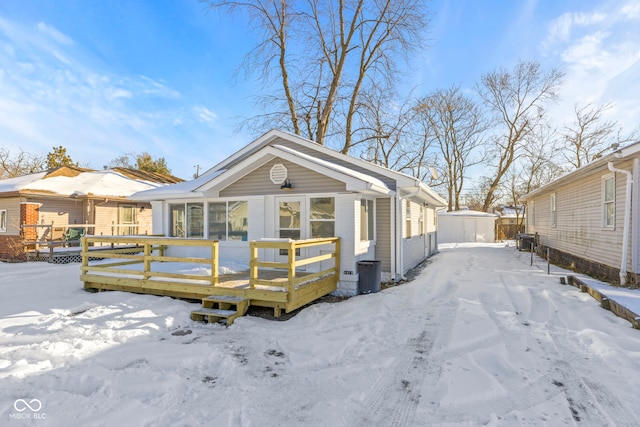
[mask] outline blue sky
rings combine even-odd
[[[252,43],[252,36],[242,16],[231,17],[205,12],[204,5],[196,0],[126,0],[116,1],[48,0],[0,1],[0,147],[42,154],[61,144],[71,156],[85,166],[100,168],[122,154],[147,152],[166,159],[174,174],[189,179],[198,165],[204,171],[252,140],[256,135],[235,133],[239,119],[257,114],[250,98],[264,86],[253,77],[249,80],[233,75]],[[554,107],[554,115],[560,123],[571,118],[574,103],[614,103],[608,115],[630,131],[640,123],[640,0],[436,0],[430,3],[434,15],[428,36],[430,48],[412,58],[401,85],[419,95],[455,84],[470,92],[481,75],[501,67],[509,68],[520,59],[537,59],[547,67],[557,66],[566,73],[561,102]]]

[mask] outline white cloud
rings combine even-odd
[[[197,115],[200,121],[207,122],[212,122],[216,120],[217,119],[217,115],[213,112],[203,106],[197,106],[193,108],[193,109]]]
[[[40,21],[37,25],[37,29],[42,33],[49,37],[55,41],[60,44],[67,45],[72,45],[73,41],[70,37],[61,32],[55,28],[48,25]]]
[[[566,74],[565,82],[561,96],[561,104],[553,108],[554,114],[560,120],[566,122],[573,119],[573,106],[577,103],[582,106],[589,103],[600,104],[610,103],[615,107],[610,110],[612,120],[617,121],[628,131],[637,126],[637,117],[640,117],[640,104],[636,103],[639,85],[637,76],[640,75],[640,7],[636,1],[623,4],[611,2],[600,5],[599,10],[595,10],[590,13],[571,13],[560,16],[551,23],[547,36],[541,45],[542,51],[546,53],[547,58],[555,57],[560,60],[560,66]]]

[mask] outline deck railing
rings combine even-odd
[[[250,242],[250,287],[254,289],[257,285],[283,287],[285,286],[292,296],[295,289],[305,284],[326,276],[334,276],[338,278],[340,254],[340,239],[336,237],[330,238],[321,238],[302,240],[263,240]],[[298,277],[296,273],[300,267],[323,262],[324,261],[333,260],[333,265],[328,268],[309,274]],[[260,267],[265,268],[286,270],[287,274],[286,280],[280,279],[259,279],[259,271]],[[261,250],[265,253],[270,250],[279,253],[286,250],[287,262],[268,262],[258,260]],[[299,250],[306,248],[319,247],[322,246],[334,246],[323,253],[314,257],[298,258],[297,253],[303,253]]]
[[[250,257],[248,278],[238,279],[237,275],[228,282],[218,276],[219,243],[211,240],[156,237],[127,237],[87,236],[82,239],[82,280],[87,288],[136,292],[191,298],[202,298],[213,294],[242,296],[251,300],[252,304],[273,307],[275,316],[279,316],[282,309],[293,310],[335,290],[338,282],[340,267],[340,238],[325,238],[302,240],[284,240],[274,239],[249,242]],[[166,268],[166,263],[202,263],[211,269],[210,275],[183,274]],[[177,246],[211,248],[203,257],[171,256],[165,255],[167,248]],[[89,244],[104,243],[118,245],[132,245],[132,247],[95,250],[91,250]],[[285,252],[287,256],[284,262],[263,261],[277,259]],[[100,259],[113,261],[89,265],[90,260]],[[142,264],[142,269],[128,268],[132,264]],[[300,268],[316,264],[302,273]],[[164,272],[155,267],[162,263]],[[172,253],[181,252],[172,249]]]
[[[87,275],[114,276],[123,277],[121,282],[128,284],[146,285],[151,284],[162,285],[162,281],[156,279],[173,279],[184,282],[197,281],[212,286],[217,285],[219,280],[218,267],[218,241],[187,239],[179,239],[162,237],[108,236],[87,236],[82,238],[82,268],[83,277],[87,278]],[[204,264],[212,270],[210,275],[199,275],[162,271],[153,268],[168,263],[193,263]],[[165,251],[168,246],[201,247],[209,248],[207,257],[175,256],[166,256]],[[111,249],[96,251],[89,248],[90,244],[97,243],[112,245]],[[111,259],[119,261],[90,266],[89,259]],[[142,265],[142,269],[122,268],[134,264]]]
[[[48,250],[51,258],[56,247],[79,246],[81,241],[80,238],[86,234],[93,234],[97,227],[106,228],[102,225],[86,223],[84,224],[55,223],[53,222],[49,224],[22,224],[20,227],[20,233],[23,247],[25,252]],[[137,234],[141,226],[138,224],[117,224],[113,221],[110,226],[111,232],[111,236],[118,236],[126,231],[128,235]]]

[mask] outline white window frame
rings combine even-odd
[[[363,242],[371,241],[375,241],[375,232],[376,234],[375,225],[375,200],[371,199],[364,199],[364,198],[360,200],[360,241]]]
[[[526,210],[525,211],[525,216],[526,214],[528,219],[529,217],[529,225],[531,226],[535,226],[535,201],[531,200],[530,203],[530,209]]]
[[[7,231],[7,227],[8,211],[5,209],[0,209],[0,232],[5,232]]]
[[[557,225],[557,201],[556,194],[555,192],[550,194],[550,223],[551,227],[556,227]]]
[[[412,216],[411,202],[408,198],[404,201],[406,202],[405,209],[405,238],[409,239],[410,238],[412,237],[412,219],[411,214]]]
[[[602,199],[602,229],[615,229],[615,218],[616,214],[615,210],[616,202],[616,191],[615,174],[608,174],[602,177],[602,189],[601,193]],[[607,183],[611,182],[613,187],[612,190],[611,199],[607,199],[606,191]],[[612,209],[611,216],[610,219],[607,214],[608,209],[607,208],[609,205]]]

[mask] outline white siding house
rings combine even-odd
[[[444,200],[418,179],[337,152],[293,134],[272,130],[193,180],[135,194],[133,199],[152,202],[154,234],[219,240],[221,264],[228,259],[249,265],[249,241],[278,238],[303,239],[319,237],[341,237],[341,267],[338,294],[353,295],[357,293],[358,275],[358,260],[380,260],[382,280],[399,280],[409,270],[437,250],[435,221],[427,221],[434,218],[435,209],[447,205]]]

